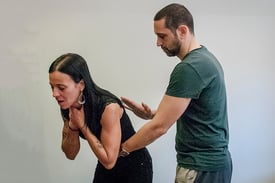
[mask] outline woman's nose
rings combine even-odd
[[[54,88],[52,90],[52,96],[55,97],[59,96],[59,92]]]

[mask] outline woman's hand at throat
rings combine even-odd
[[[85,127],[85,121],[84,106],[83,106],[80,108],[71,107],[69,110],[70,112],[69,116],[70,114],[70,119],[69,124],[71,128],[76,129],[83,129],[81,128]]]

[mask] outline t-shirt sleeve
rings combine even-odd
[[[169,84],[166,91],[166,95],[177,97],[186,98],[190,98],[197,99],[199,96],[203,88],[203,82],[200,76],[196,70],[190,64],[180,63],[175,68],[171,74]]]

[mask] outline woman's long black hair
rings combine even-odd
[[[88,66],[84,58],[77,54],[71,53],[67,53],[59,57],[50,65],[49,72],[50,73],[57,71],[67,74],[77,83],[78,83],[83,79],[85,86],[83,93],[86,102],[84,104],[85,122],[86,126],[88,126],[92,133],[99,137],[100,125],[98,121],[97,115],[99,111],[98,106],[100,106],[100,101],[101,103],[102,95],[113,99],[119,103],[122,107],[121,101],[114,95],[108,91],[101,88],[95,84],[91,77]],[[61,113],[63,118],[69,120],[69,109],[61,109]]]

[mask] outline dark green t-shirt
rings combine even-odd
[[[214,171],[222,168],[226,166],[230,160],[230,154],[228,150],[228,142],[229,138],[228,131],[228,120],[227,113],[226,94],[223,70],[217,59],[203,46],[192,51],[178,64],[176,66],[171,74],[169,84],[167,88],[166,95],[183,98],[190,98],[192,99],[187,109],[177,121],[176,145],[177,157],[178,166],[201,171]]]

